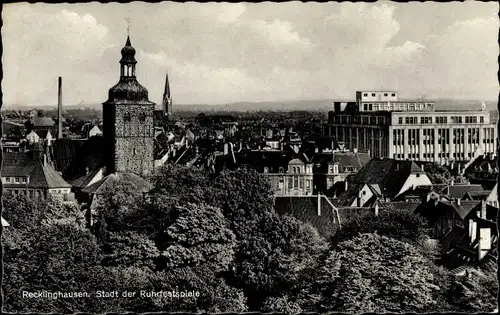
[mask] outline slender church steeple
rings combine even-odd
[[[163,98],[163,109],[164,117],[166,118],[170,118],[172,113],[172,102],[170,89],[169,82],[168,71],[166,74],[166,78],[164,91]]]

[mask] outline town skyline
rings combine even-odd
[[[498,5],[494,3],[402,3],[381,2],[373,4],[313,4],[309,3],[255,4],[193,4],[159,3],[51,5],[10,4],[3,7],[4,77],[2,84],[5,105],[48,106],[57,103],[57,77],[62,75],[64,104],[72,105],[101,103],[105,101],[108,89],[117,82],[119,75],[118,57],[127,35],[126,18],[130,18],[130,38],[137,51],[137,80],[149,90],[150,100],[161,103],[165,72],[169,73],[173,99],[175,104],[218,104],[242,102],[266,102],[329,99],[353,99],[355,90],[398,90],[403,98],[419,98],[424,95],[428,98],[494,100],[498,95],[497,69]]]

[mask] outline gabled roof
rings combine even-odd
[[[415,213],[419,214],[427,218],[432,225],[441,218],[445,216],[449,213],[455,212],[461,219],[465,219],[470,212],[480,204],[480,201],[475,200],[469,201],[462,200],[459,202],[456,200],[450,200],[446,198],[442,198],[438,199],[432,199],[423,202],[415,209]]]
[[[466,193],[471,192],[483,192],[485,191],[481,185],[469,185],[455,184],[457,185],[452,185],[448,186],[442,190],[442,193],[450,196],[453,198],[463,198]]]
[[[488,197],[491,193],[492,192],[488,190],[485,190],[481,191],[469,191],[463,196],[465,197],[467,196],[471,198],[472,199],[484,199]]]
[[[277,173],[281,167],[286,172],[289,163],[293,157],[293,153],[288,151],[274,150],[251,150],[247,151],[235,152],[236,161],[237,165],[234,164],[231,154],[225,155],[220,155],[216,157],[216,165],[217,169],[221,169],[224,167],[233,168],[239,165],[247,165],[254,169],[258,172],[262,173],[265,167],[269,168],[269,173]]]
[[[29,154],[22,152],[4,152],[3,159],[3,166],[1,172],[2,176],[29,176],[29,182],[25,187],[32,188],[42,188],[46,189],[55,188],[71,188],[71,185],[66,182],[50,165],[46,164],[39,158],[34,158]]]
[[[361,168],[354,178],[353,182],[356,184],[379,184],[383,195],[393,197],[397,195],[410,175],[411,174],[426,174],[412,161],[402,161],[391,159],[373,159],[362,168]]]
[[[51,127],[55,126],[55,121],[50,117],[43,117],[35,116],[30,119],[34,126],[35,127]]]
[[[338,223],[336,222],[335,215],[331,207],[326,200],[321,199],[321,215],[318,215],[318,197],[298,196],[287,196],[285,197],[275,197],[275,205],[274,207],[277,214],[284,215],[289,215],[303,222],[312,224],[323,237],[328,237],[334,233],[338,228]]]
[[[104,137],[94,136],[78,144],[76,148],[70,148],[74,150],[62,151],[65,153],[73,155],[66,158],[70,161],[69,162],[66,168],[62,170],[65,178],[73,180],[86,174],[87,170],[91,171],[105,166],[105,159],[106,145]],[[57,150],[58,143],[57,140],[55,145]],[[70,140],[71,142],[76,140]],[[68,144],[69,147],[71,144]]]
[[[7,227],[11,225],[2,217],[1,218],[1,223],[3,227]]]
[[[83,188],[88,186],[88,185],[102,169],[103,173],[105,171],[105,167],[101,168],[98,168],[92,171],[85,175],[68,182],[74,187]]]
[[[90,194],[97,194],[112,190],[117,182],[124,182],[131,183],[135,186],[137,191],[146,192],[152,188],[151,184],[138,175],[131,173],[114,173],[105,177],[99,181],[93,184],[82,189],[83,192]]]

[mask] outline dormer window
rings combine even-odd
[[[131,121],[131,118],[130,113],[126,112],[128,113],[125,113],[123,117],[124,117],[124,121],[129,122]]]
[[[279,167],[279,173],[284,173],[284,168],[283,167]]]

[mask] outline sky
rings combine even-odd
[[[118,82],[120,51],[126,41],[128,24],[126,19],[130,19],[130,39],[136,51],[138,81],[148,89],[150,101],[161,103],[167,70],[174,104],[221,104],[243,101],[251,102],[320,99],[354,99],[356,90],[397,90],[402,98],[438,98],[494,100],[498,97],[498,3],[470,2],[435,2],[319,3],[179,3],[167,2],[154,4],[137,2],[125,4],[39,4],[17,3],[4,5],[2,15],[4,25],[1,30],[4,51],[2,58],[4,73],[2,84],[4,105],[57,105],[57,77],[63,76],[63,102],[69,105],[102,103],[106,101],[109,88]]]

